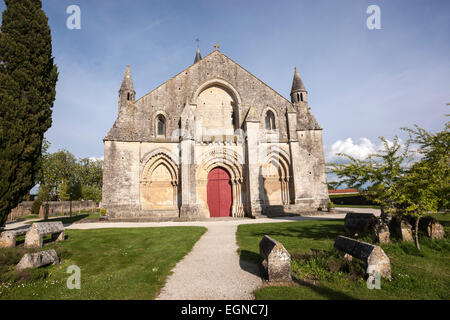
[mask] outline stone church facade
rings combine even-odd
[[[296,68],[289,101],[221,52],[216,45],[214,51],[202,59],[198,49],[194,64],[137,100],[128,66],[119,93],[119,107],[117,120],[104,139],[104,168],[102,205],[106,208],[109,219],[169,220],[176,219],[186,220],[225,216],[240,217],[254,217],[284,213],[298,213],[327,207],[328,197],[322,141],[322,129],[311,112],[308,102],[308,94]]]

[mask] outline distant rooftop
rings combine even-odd
[[[341,189],[339,190],[328,190],[328,193],[331,194],[352,194],[359,193],[357,189]]]

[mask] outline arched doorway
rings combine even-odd
[[[230,176],[227,171],[222,168],[218,167],[210,171],[208,175],[207,190],[207,201],[210,213],[210,217],[223,217],[230,216],[231,207],[232,201],[232,191],[230,181]]]

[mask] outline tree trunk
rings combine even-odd
[[[72,200],[70,200],[70,217],[72,217]]]
[[[418,234],[419,228],[419,224],[420,216],[418,216],[415,222],[415,241],[416,247],[420,252],[419,237],[419,232]]]

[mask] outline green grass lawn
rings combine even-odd
[[[423,236],[419,237],[422,251],[417,251],[414,244],[401,242],[394,240],[390,244],[381,246],[390,259],[393,278],[391,282],[382,280],[380,289],[368,289],[361,273],[364,273],[364,265],[356,259],[342,270],[332,270],[329,263],[340,260],[334,256],[333,248],[335,237],[344,234],[343,220],[321,220],[284,223],[239,225],[237,235],[240,246],[239,252],[242,258],[260,262],[258,242],[266,234],[281,242],[292,255],[291,265],[293,274],[299,281],[291,286],[272,286],[263,288],[255,292],[255,298],[260,299],[390,299],[450,299],[450,241],[448,235],[450,228],[450,214],[438,215],[438,219],[446,228],[446,239],[432,241]],[[322,253],[314,255],[314,252]]]
[[[159,227],[152,228],[77,230],[66,230],[66,238],[64,242],[46,244],[43,249],[25,250],[22,244],[13,249],[0,249],[0,299],[154,299],[163,286],[170,271],[182,257],[190,251],[195,243],[207,229],[201,227]],[[25,252],[46,250],[54,248],[62,259],[61,265],[47,267],[21,272],[14,271],[13,267],[20,259]],[[69,265],[78,265],[81,270],[81,289],[68,290],[66,283],[69,276],[66,272]]]

